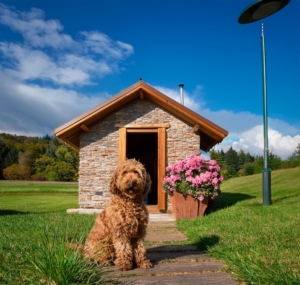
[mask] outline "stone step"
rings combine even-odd
[[[170,261],[175,262],[194,261],[198,261],[211,260],[211,258],[203,251],[193,251],[187,252],[183,251],[181,252],[147,252],[146,256],[149,259],[153,262],[163,262]]]
[[[126,271],[119,271],[114,266],[109,269],[116,269],[116,270],[109,274],[117,278],[135,275],[143,276],[156,275],[166,275],[175,274],[182,273],[180,274],[196,273],[198,274],[204,272],[219,272],[225,265],[220,261],[212,260],[207,261],[199,262],[187,262],[181,263],[167,262],[163,263],[153,262],[153,268],[147,269],[136,268],[132,270]]]
[[[145,246],[147,253],[152,252],[182,252],[197,251],[197,246],[193,245],[153,245],[149,246]]]
[[[129,285],[133,284],[140,285],[150,284],[163,285],[200,285],[198,284],[205,285],[235,285],[239,284],[230,278],[228,274],[220,272],[216,272],[214,273],[187,274],[155,276],[141,276],[116,279],[113,280],[113,284],[120,285]]]

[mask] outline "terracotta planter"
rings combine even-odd
[[[203,216],[208,206],[209,201],[208,197],[205,197],[203,201],[195,200],[192,196],[188,195],[185,197],[181,194],[175,191],[174,192],[170,197],[173,209],[173,213],[176,219],[191,219]]]

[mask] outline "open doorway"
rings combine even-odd
[[[157,179],[158,179],[158,133],[127,133],[126,154],[127,159],[134,158],[144,164],[146,169],[150,176],[152,181],[151,191],[146,199],[147,205],[157,205],[158,203]]]

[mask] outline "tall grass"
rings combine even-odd
[[[179,229],[186,231],[191,242],[197,243],[200,249],[207,249],[212,256],[225,262],[228,266],[228,270],[238,279],[243,280],[247,284],[271,284],[282,285],[286,284],[293,285],[300,284],[300,168],[272,171],[272,198],[273,202],[271,206],[262,206],[261,175],[256,175],[231,179],[225,182],[222,188],[222,194],[215,202],[207,216],[194,220],[183,220],[178,222]]]
[[[104,263],[99,265],[89,260],[85,260],[80,248],[72,245],[82,244],[85,241],[83,236],[78,240],[74,239],[72,235],[70,235],[68,226],[64,231],[57,228],[51,229],[46,227],[44,234],[39,240],[36,245],[39,249],[33,259],[32,264],[29,268],[33,270],[37,269],[40,273],[46,283],[47,282],[58,285],[83,284],[90,284],[92,285],[103,284],[101,273],[101,271],[105,265]]]

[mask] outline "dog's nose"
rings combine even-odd
[[[133,182],[129,182],[128,185],[129,188],[133,188],[134,184]]]

